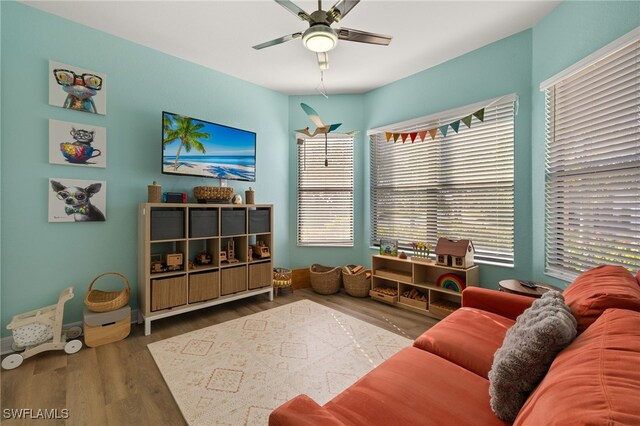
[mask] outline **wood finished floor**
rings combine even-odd
[[[182,425],[186,424],[151,355],[146,346],[150,343],[303,299],[308,299],[403,336],[414,339],[437,322],[429,317],[367,299],[354,298],[342,293],[328,296],[318,295],[309,288],[294,291],[284,290],[270,302],[266,294],[152,322],[152,335],[144,336],[144,326],[133,324],[130,336],[122,341],[94,348],[83,347],[77,354],[67,355],[61,350],[44,353],[26,360],[17,369],[1,372],[0,417],[9,409],[59,409],[68,408],[69,418],[59,420],[24,420],[0,418],[0,423],[8,425],[48,425]]]

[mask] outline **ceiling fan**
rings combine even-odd
[[[392,37],[363,31],[345,28],[332,28],[331,26],[334,22],[338,22],[343,18],[358,4],[360,0],[340,0],[327,11],[322,9],[322,1],[318,0],[318,10],[309,14],[289,0],[274,0],[279,4],[294,14],[300,19],[309,23],[309,28],[303,32],[298,32],[253,46],[257,50],[276,45],[301,37],[305,47],[317,54],[318,63],[321,70],[328,69],[328,52],[336,47],[338,40],[343,40],[370,44],[387,45],[391,42]]]

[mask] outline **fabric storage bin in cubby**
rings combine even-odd
[[[197,209],[190,209],[189,220],[189,238],[212,237],[218,235],[218,214],[217,210],[209,209],[195,210]]]
[[[247,266],[239,266],[237,267],[225,268],[220,271],[220,293],[222,296],[247,290],[247,282],[246,280]]]
[[[155,311],[170,308],[177,306],[183,305],[187,303],[187,278],[186,274],[181,276],[155,279],[151,279],[151,311]]]
[[[221,209],[221,235],[225,236],[230,235],[236,235],[245,234],[246,232],[245,228],[246,216],[245,217],[246,210],[242,209],[235,210],[227,209]]]
[[[249,210],[249,233],[252,234],[261,233],[265,233],[270,232],[270,210],[266,209],[259,209],[257,210]]]
[[[163,210],[151,209],[151,240],[161,240],[180,239],[184,238],[184,209],[174,210]]]
[[[211,271],[213,272],[208,272],[189,275],[189,292],[188,299],[189,303],[193,303],[203,301],[214,299],[219,297],[219,271]]]
[[[271,262],[264,263],[260,263],[254,264],[249,265],[249,290],[263,287],[271,285],[272,279],[272,271]]]

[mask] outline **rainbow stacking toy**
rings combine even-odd
[[[454,291],[460,293],[466,287],[464,279],[456,275],[451,273],[447,273],[439,277],[437,281],[437,286],[443,288]]]

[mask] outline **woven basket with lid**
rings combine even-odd
[[[233,194],[233,187],[224,187],[202,186],[194,187],[194,195],[196,199],[201,200],[228,200],[232,198]]]

